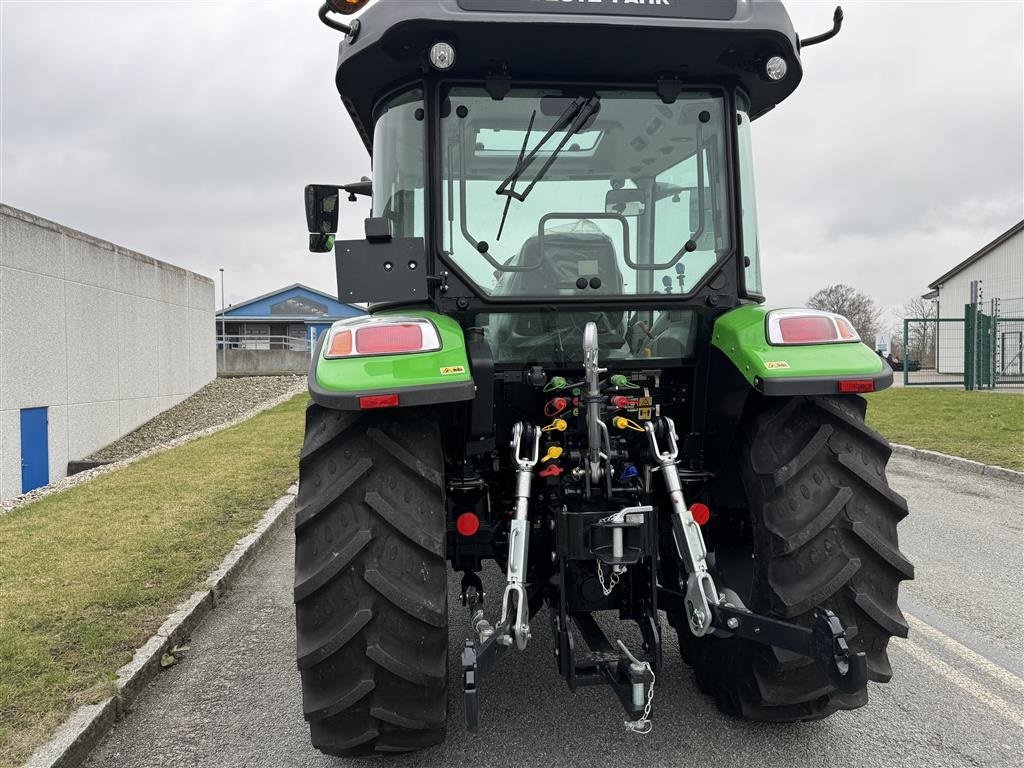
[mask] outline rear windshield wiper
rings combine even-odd
[[[524,156],[522,154],[513,171],[497,188],[496,193],[523,202],[535,186],[544,176],[567,143],[598,111],[600,102],[597,96],[585,97],[580,96],[574,99],[529,153]],[[561,130],[565,132],[560,142],[551,152],[544,163],[529,184],[521,191],[515,190],[515,184],[530,167],[548,141]]]

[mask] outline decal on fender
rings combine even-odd
[[[443,376],[459,374],[463,374],[466,370],[464,366],[447,366],[440,368],[440,374]]]

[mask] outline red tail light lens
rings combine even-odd
[[[386,325],[362,327],[356,331],[356,347],[360,354],[384,354],[420,351],[423,347],[423,334],[422,327],[417,324],[386,324]]]
[[[820,316],[785,317],[778,321],[783,343],[794,344],[834,341],[839,337],[835,324],[831,318]]]
[[[421,318],[384,316],[364,318],[351,321],[341,321],[332,328],[331,336],[324,350],[324,356],[328,358],[355,357],[376,355],[403,354],[438,351],[443,348],[439,331],[430,320]]]
[[[852,342],[860,342],[860,337],[849,320],[838,314],[809,309],[785,309],[771,311],[767,317],[767,334],[769,343],[776,345],[821,344]]]
[[[380,395],[361,396],[359,399],[359,406],[362,410],[393,407],[399,407],[399,394],[386,394]]]
[[[874,381],[870,379],[864,380],[843,380],[838,383],[838,388],[839,392],[844,394],[861,393],[869,393],[875,391],[875,385]]]

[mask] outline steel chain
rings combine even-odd
[[[648,735],[653,729],[653,724],[650,719],[654,693],[656,678],[648,662],[644,662],[643,665],[652,675],[652,679],[648,693],[647,700],[644,711],[639,719],[634,721],[624,721],[625,727],[629,730],[640,735]]]
[[[602,592],[605,597],[609,596],[619,582],[621,575],[613,570],[607,585],[604,578],[602,563],[598,560],[596,561],[597,571],[597,575]]]

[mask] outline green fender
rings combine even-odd
[[[774,345],[768,342],[766,318],[771,309],[760,305],[746,305],[727,312],[716,319],[713,329],[712,346],[720,350],[754,389],[763,394],[776,396],[846,394],[840,388],[840,382],[858,382],[862,391],[878,391],[889,387],[893,380],[892,371],[886,362],[862,342],[797,345]],[[856,391],[857,385],[849,385]]]
[[[325,355],[325,345],[335,329],[367,322],[363,317],[339,321],[333,325],[330,332],[322,334],[308,377],[310,395],[314,401],[325,407],[343,410],[364,410],[361,398],[377,395],[398,395],[398,408],[470,400],[475,397],[475,388],[469,365],[464,335],[460,326],[451,318],[434,312],[411,309],[397,309],[373,314],[373,318],[402,317],[427,319],[435,326],[441,341],[441,349],[430,352],[328,359]]]

